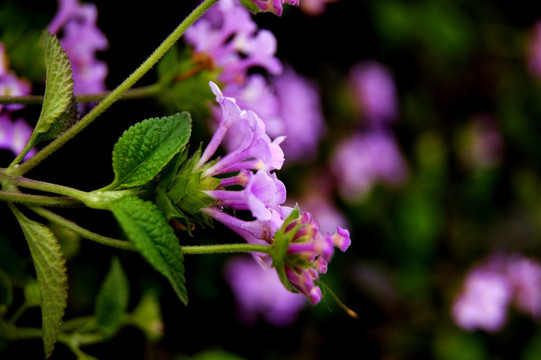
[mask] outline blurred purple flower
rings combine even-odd
[[[506,322],[508,306],[513,305],[520,311],[529,315],[536,320],[540,320],[541,310],[541,266],[538,262],[518,254],[510,255],[503,255],[499,254],[490,257],[472,268],[467,274],[461,291],[456,298],[453,306],[452,313],[453,318],[459,327],[469,331],[477,329],[493,332],[501,330]]]
[[[386,67],[379,63],[374,61],[366,61],[357,64],[352,67],[350,71],[354,98],[361,111],[369,123],[373,125],[395,121],[398,116],[398,102],[395,84],[391,73]]]
[[[300,9],[305,13],[311,16],[317,16],[322,14],[326,9],[326,5],[329,3],[339,1],[337,0],[302,0],[300,3]]]
[[[514,289],[514,298],[515,306],[521,311],[531,316],[535,319],[541,319],[541,263],[522,256],[516,255],[509,258],[507,269],[507,275]]]
[[[363,197],[372,187],[377,182],[382,182],[390,184],[398,184],[404,181],[409,173],[403,157],[392,134],[384,131],[372,130],[360,134],[356,134],[340,143],[335,150],[332,160],[331,167],[340,192],[346,200],[356,201]]]
[[[478,328],[487,331],[492,332],[500,330],[505,324],[507,316],[507,308],[511,299],[511,292],[512,288],[510,283],[506,276],[482,269],[476,269],[467,275],[462,292],[456,300],[453,306],[452,314],[457,325],[466,330],[472,331]]]
[[[282,74],[272,79],[272,82],[279,101],[279,111],[278,115],[283,124],[283,131],[279,133],[269,133],[273,136],[285,135],[286,137],[282,145],[285,154],[290,161],[305,161],[311,159],[316,155],[319,143],[326,130],[321,105],[319,90],[316,84],[312,81],[303,77],[297,73],[290,67],[286,67]]]
[[[292,324],[297,318],[299,313],[307,304],[305,297],[286,290],[280,281],[275,269],[258,266],[255,262],[246,257],[234,257],[227,264],[225,270],[225,276],[230,285],[238,307],[237,313],[240,319],[248,325],[254,325],[258,317],[261,317],[271,324],[278,327],[284,327]]]
[[[335,231],[336,227],[349,228],[349,223],[347,219],[336,206],[332,192],[334,188],[333,180],[329,173],[329,170],[325,168],[314,175],[306,187],[298,202],[302,204],[304,209],[311,213],[318,221],[321,232],[325,233]]]
[[[276,40],[273,34],[267,30],[258,30],[256,25],[253,21],[250,13],[235,0],[222,0],[212,8],[185,32],[185,41],[194,47],[195,52],[205,53],[211,57],[217,67],[222,70],[218,79],[226,84],[244,84],[248,75],[248,69],[255,67],[262,67],[272,74],[279,74],[282,70],[282,66],[279,60],[274,56],[276,51]]]
[[[10,150],[17,156],[23,149],[31,135],[33,130],[25,121],[24,119],[19,119],[12,121],[9,114],[0,114],[0,149]],[[37,150],[33,149],[26,155],[25,160],[35,154]]]
[[[541,80],[541,20],[538,20],[533,26],[528,49],[528,69],[531,75]]]
[[[256,73],[247,77],[246,82],[242,84],[229,84],[224,87],[223,91],[226,96],[235,98],[238,104],[241,108],[254,111],[260,118],[264,119],[265,126],[267,133],[271,136],[277,136],[284,135],[285,129],[283,121],[279,116],[279,100],[267,78],[261,74]],[[219,116],[214,117],[219,119]]]
[[[108,42],[105,36],[97,26],[97,7],[93,4],[80,4],[78,0],[58,0],[58,11],[48,27],[49,31],[56,34],[62,33],[62,37],[59,40],[63,48],[70,59],[73,73],[74,87],[75,95],[100,93],[105,90],[105,79],[107,75],[107,65],[96,58],[96,52],[104,50],[108,47]]]
[[[9,71],[9,61],[5,52],[5,49],[2,43],[0,43],[0,96],[20,96],[29,95],[31,92],[31,84],[26,80],[18,78],[15,73]],[[0,113],[5,109],[9,111],[15,111],[24,107],[24,105],[18,104],[10,104],[6,105],[0,104]]]
[[[17,156],[23,149],[31,135],[33,130],[23,119],[12,120],[11,112],[21,109],[25,105],[17,104],[12,104],[4,105],[0,104],[0,149],[10,150]],[[30,82],[18,78],[15,73],[9,70],[9,60],[6,54],[4,46],[0,42],[0,96],[22,96],[31,94],[31,86]],[[24,157],[27,159],[35,154],[37,150],[33,149]]]

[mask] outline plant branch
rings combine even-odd
[[[248,252],[269,253],[270,246],[266,245],[246,244],[220,244],[218,245],[207,245],[185,246],[181,246],[182,252],[183,254],[196,255],[212,254],[227,253],[244,253]]]
[[[30,179],[18,176],[12,176],[8,175],[0,168],[0,180],[4,180],[14,185],[22,187],[41,191],[48,192],[71,197],[81,201],[88,199],[89,193],[69,187],[61,185],[45,182]]]
[[[74,137],[90,124],[110,106],[115,102],[145,74],[152,68],[179,39],[189,27],[213,5],[219,0],[205,0],[190,13],[180,24],[144,62],[127,78],[78,122],[31,158],[19,166],[14,170],[17,175],[22,175],[39,164],[46,158]]]
[[[159,84],[152,85],[130,89],[125,92],[119,100],[129,100],[149,97],[155,95],[159,92],[160,88]],[[13,104],[36,105],[42,104],[44,97],[41,95],[32,95],[28,96],[0,96],[0,104]],[[79,95],[75,97],[78,103],[84,103],[101,101],[111,93],[109,92],[102,93]]]
[[[48,206],[69,207],[80,206],[81,202],[76,199],[68,197],[57,197],[38,195],[26,194],[14,192],[6,191],[0,191],[0,201],[14,202],[23,204],[27,205]]]
[[[103,245],[125,250],[136,250],[134,244],[128,241],[113,238],[101,235],[93,232],[80,226],[72,221],[64,218],[63,217],[48,210],[38,207],[28,207],[33,211],[39,215],[67,229],[72,231],[83,238],[90,240]]]

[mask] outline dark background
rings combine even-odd
[[[278,174],[294,196],[299,175],[325,161],[340,131],[353,121],[336,104],[340,102],[337,86],[347,78],[350,67],[361,60],[375,59],[388,67],[394,75],[400,100],[400,117],[393,129],[412,173],[407,185],[394,189],[378,185],[362,203],[350,204],[336,196],[336,204],[350,220],[353,245],[346,253],[336,255],[324,279],[361,318],[352,320],[328,297],[315,307],[304,310],[295,324],[282,330],[260,321],[255,327],[246,327],[234,317],[235,304],[221,270],[228,255],[185,258],[189,305],[183,306],[165,281],[138,256],[83,241],[77,255],[68,261],[70,289],[67,317],[92,314],[94,297],[114,255],[118,256],[130,280],[132,308],[147,288],[155,288],[160,295],[165,332],[161,342],[149,344],[139,330],[128,326],[109,342],[83,349],[97,358],[164,359],[195,355],[205,350],[220,349],[247,359],[501,359],[538,359],[541,332],[533,319],[511,312],[505,329],[497,334],[463,332],[450,319],[450,305],[468,268],[494,251],[517,252],[541,259],[540,233],[541,227],[540,148],[541,86],[527,71],[527,43],[535,21],[541,18],[541,5],[528,1],[513,2],[424,0],[412,1],[367,0],[343,0],[330,4],[322,16],[310,17],[295,8],[287,7],[281,19],[267,13],[255,16],[260,27],[272,30],[278,40],[278,56],[301,73],[320,82],[330,135],[322,142],[320,158],[308,165],[292,165]],[[165,114],[162,105],[153,99],[117,102],[84,132],[27,176],[91,191],[112,181],[111,150],[122,131],[137,121]],[[134,70],[195,6],[195,1],[156,1],[146,2],[95,1],[99,11],[98,24],[111,43],[108,50],[98,55],[109,65],[108,87],[112,89]],[[495,118],[506,146],[501,161],[494,169],[472,170],[459,161],[456,138],[473,115],[487,112]],[[98,233],[121,236],[109,213],[78,208],[65,214]],[[23,258],[27,256],[24,240],[6,206],[0,207],[1,231]],[[17,1],[17,5],[37,18],[32,27],[45,26],[56,10],[55,1]],[[5,351],[5,358],[41,358],[41,344],[37,341],[12,342]],[[234,234],[216,225],[215,229],[199,230],[187,243],[236,241]],[[59,344],[51,359],[73,358],[65,347]],[[31,123],[39,114],[39,109],[29,108],[20,113]],[[12,155],[2,151],[0,166],[7,166]],[[156,78],[153,71],[137,85],[151,84]],[[23,320],[30,323],[40,316],[30,311]],[[374,282],[366,281],[366,273],[374,277]]]

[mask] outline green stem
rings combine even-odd
[[[10,176],[6,174],[0,169],[0,180],[6,180],[10,183],[22,187],[67,196],[74,198],[83,202],[89,198],[89,193],[69,187],[61,185],[45,182],[39,181],[17,176]]]
[[[16,322],[24,312],[28,309],[28,305],[26,301],[15,311],[15,312],[9,320],[7,324],[14,325]]]
[[[22,175],[33,168],[75,136],[91,123],[111,105],[115,102],[145,74],[152,68],[179,39],[189,27],[213,5],[219,0],[205,0],[188,15],[181,23],[143,63],[126,79],[77,123],[27,161],[19,166],[14,170],[17,175]]]
[[[39,215],[67,229],[72,231],[83,238],[90,240],[103,245],[125,250],[136,250],[134,244],[128,241],[112,238],[95,233],[80,226],[73,222],[45,209],[37,207],[30,207],[30,209]]]
[[[67,207],[80,206],[81,202],[75,199],[66,197],[56,197],[39,195],[35,195],[19,193],[7,191],[0,191],[0,201],[14,202],[28,205],[47,206],[54,206]]]
[[[208,245],[186,246],[181,246],[182,252],[183,254],[196,255],[212,254],[227,253],[244,253],[248,252],[269,253],[270,246],[266,245],[246,244],[219,244],[217,245]]]
[[[121,98],[121,100],[130,100],[144,98],[154,96],[159,92],[160,88],[159,84],[152,85],[136,88],[129,89]],[[0,96],[0,104],[13,104],[36,105],[42,105],[44,97],[41,95],[32,95],[28,96]],[[76,96],[76,101],[79,103],[84,103],[101,101],[111,93],[109,92],[80,95]]]

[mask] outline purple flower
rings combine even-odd
[[[9,61],[5,52],[4,46],[0,42],[0,96],[20,96],[29,95],[31,92],[31,84],[27,81],[23,79],[19,79],[13,72],[9,71]],[[6,105],[0,104],[0,113],[4,109],[11,111],[15,111],[24,107],[24,105],[18,104],[10,104]]]
[[[382,65],[374,61],[368,61],[356,64],[350,71],[352,84],[353,93],[357,104],[369,123],[373,124],[386,123],[396,120],[398,113],[398,103],[395,85],[390,71]]]
[[[276,208],[284,202],[286,198],[286,189],[283,183],[277,179],[276,174],[270,174],[263,170],[259,170],[257,173],[248,175],[248,179],[243,190],[217,190],[205,191],[208,195],[218,200],[217,206],[225,206],[239,210],[250,210],[253,216],[257,219],[267,221],[272,218],[271,210]]]
[[[7,74],[8,73],[9,65],[8,67],[9,62],[6,54],[5,51],[4,45],[0,42],[0,76],[3,76]]]
[[[533,27],[528,50],[528,70],[533,76],[537,78],[541,78],[541,20],[538,20]]]
[[[539,320],[541,315],[541,263],[518,254],[510,255],[503,255],[499,254],[490,257],[470,270],[466,277],[462,290],[458,295],[453,306],[452,315],[457,325],[466,330],[480,329],[491,332],[501,330],[506,322],[508,306],[514,305],[520,311],[531,316],[534,320]]]
[[[49,31],[57,34],[62,32],[63,36],[59,40],[63,48],[70,59],[73,73],[74,87],[75,95],[99,93],[105,90],[105,79],[107,75],[107,65],[96,58],[96,52],[104,50],[108,47],[108,42],[105,36],[97,26],[97,7],[93,4],[80,4],[75,0],[58,0],[59,8],[57,13],[49,25]]]
[[[268,80],[262,75],[257,73],[249,76],[244,84],[229,84],[223,88],[224,95],[235,98],[238,104],[241,108],[254,111],[260,118],[264,120],[266,131],[271,137],[280,136],[285,134],[285,128],[283,120],[279,117],[279,110],[280,106],[278,97]],[[214,117],[219,118],[219,116]]]
[[[339,0],[303,0],[300,4],[300,9],[305,13],[311,16],[317,16],[322,14],[325,10],[328,3],[335,2]]]
[[[257,30],[257,26],[253,21],[249,12],[236,1],[232,0],[221,0],[217,5],[208,11],[206,15],[190,27],[185,34],[186,42],[194,47],[195,52],[205,53],[212,58],[216,66],[222,70],[218,78],[222,82],[229,84],[237,83],[242,85],[246,81],[248,70],[253,67],[262,67],[272,74],[279,74],[282,70],[281,62],[274,56],[276,49],[276,39],[270,31],[264,30]]]
[[[224,93],[237,99],[239,106],[253,111],[264,120],[266,131],[271,137],[286,136],[281,146],[290,162],[308,161],[316,155],[319,143],[326,130],[323,116],[318,88],[314,82],[301,76],[290,67],[286,67],[281,75],[271,78],[270,84],[260,73],[249,76],[245,84],[229,84],[224,89]]]
[[[339,210],[336,206],[333,196],[332,191],[334,191],[333,185],[333,180],[329,173],[329,169],[324,169],[314,174],[311,180],[297,203],[302,203],[304,209],[310,212],[317,219],[322,232],[331,232],[335,230],[337,225],[343,228],[349,227],[348,220]]]
[[[297,6],[299,6],[299,0],[250,0],[262,11],[267,12],[271,12],[281,17],[283,9],[282,8],[283,4],[287,4]]]
[[[285,154],[290,161],[305,161],[314,157],[317,153],[319,142],[326,130],[322,112],[320,97],[317,85],[313,82],[303,77],[297,73],[290,67],[286,67],[281,75],[273,78],[272,82],[279,102],[279,110],[278,115],[283,124],[283,131],[269,134],[275,136],[284,135],[286,138],[282,145]]]
[[[469,331],[480,329],[491,332],[498,331],[504,326],[507,316],[507,308],[511,299],[511,292],[512,288],[510,282],[504,275],[481,269],[476,269],[468,274],[462,292],[457,299],[454,304],[452,312],[453,317],[458,326]]]
[[[225,276],[231,287],[234,296],[238,306],[238,316],[245,323],[252,326],[256,321],[258,317],[261,317],[271,324],[278,327],[284,327],[292,324],[297,317],[299,312],[305,307],[307,303],[304,296],[287,291],[283,286],[275,270],[271,268],[263,268],[248,258],[244,257],[234,257],[227,264],[225,270]]]
[[[9,114],[0,114],[0,149],[11,150],[17,156],[23,149],[31,135],[33,130],[23,119],[19,119],[12,121]],[[37,150],[33,149],[26,155],[25,160],[35,154]]]
[[[333,153],[331,168],[338,184],[339,190],[345,199],[356,201],[366,194],[376,182],[384,182],[390,184],[398,184],[404,181],[408,172],[405,162],[398,148],[394,138],[389,132],[372,130],[361,134],[356,134],[339,144]]]
[[[349,231],[338,227],[334,235],[320,233],[318,222],[307,211],[300,214],[297,207],[284,222],[281,227],[275,234],[272,254],[273,264],[277,269],[282,281],[286,287],[291,286],[297,291],[305,295],[314,306],[322,299],[321,289],[317,284],[320,274],[326,273],[328,264],[334,253],[335,245],[345,252],[351,243]],[[285,245],[285,254],[282,253]]]
[[[344,252],[351,243],[349,232],[339,227],[333,235],[320,233],[318,222],[307,211],[300,215],[298,207],[292,209],[281,205],[286,201],[286,187],[270,170],[281,168],[284,158],[278,141],[271,141],[265,131],[265,123],[253,112],[240,109],[234,98],[224,96],[216,84],[211,82],[210,86],[222,111],[222,118],[211,140],[194,167],[192,171],[201,175],[200,183],[211,177],[221,175],[216,186],[201,190],[213,200],[209,205],[200,209],[203,213],[226,226],[245,239],[249,244],[268,245],[270,250],[252,254],[257,261],[265,267],[270,255],[282,283],[289,290],[302,293],[315,305],[321,300],[322,294],[318,284],[320,274],[325,273],[336,246]],[[229,139],[232,150],[220,159],[211,162],[211,158],[231,130],[235,137]],[[227,209],[238,210],[250,210],[254,220],[244,220],[230,214]],[[241,189],[229,190],[232,185]]]
[[[280,137],[272,141],[266,133],[264,122],[252,111],[241,110],[234,98],[224,97],[218,86],[211,82],[211,88],[216,96],[216,100],[220,105],[222,112],[222,118],[210,142],[199,160],[198,167],[206,163],[213,155],[224,139],[228,135],[227,141],[230,152],[205,171],[204,176],[212,176],[245,169],[257,170],[262,169],[271,170],[280,169],[284,161],[284,156],[280,144],[284,139]]]
[[[541,264],[531,259],[526,258],[522,256],[515,255],[510,258],[507,267],[507,275],[514,289],[515,296],[514,301],[517,309],[531,316],[535,319],[541,319]]]

